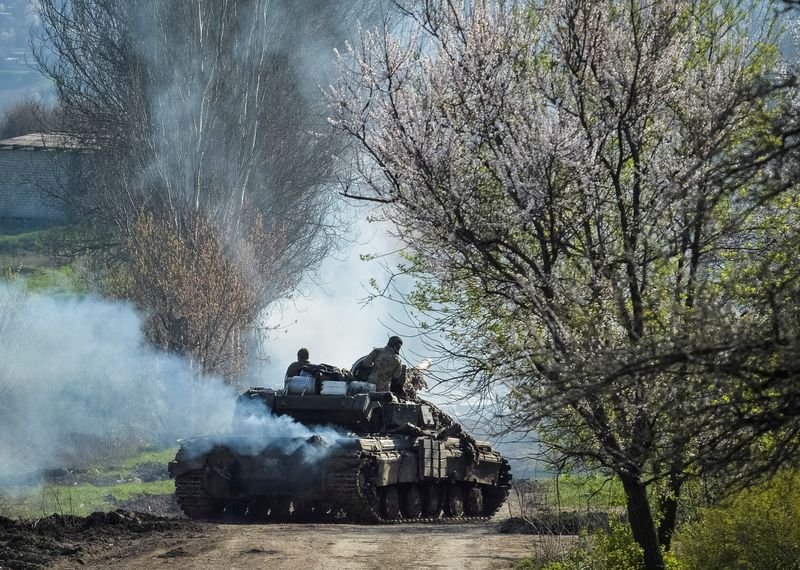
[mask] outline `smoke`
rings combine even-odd
[[[388,233],[388,225],[384,223],[369,223],[362,218],[354,229],[357,234],[354,245],[337,256],[331,256],[322,264],[317,275],[303,282],[301,294],[268,315],[266,324],[271,330],[262,350],[270,359],[255,368],[257,375],[253,382],[268,386],[282,386],[285,372],[289,363],[295,360],[298,349],[304,347],[309,349],[311,362],[328,364],[349,369],[356,360],[376,347],[385,345],[390,335],[398,334],[405,338],[401,357],[410,367],[420,359],[416,356],[425,348],[408,334],[411,330],[403,324],[404,317],[401,305],[389,299],[377,297],[367,301],[375,292],[369,282],[386,283],[387,269],[400,261],[399,256],[389,254],[400,249],[400,243]]]
[[[268,449],[271,456],[281,456],[296,455],[304,464],[311,464],[326,457],[331,450],[336,448],[339,440],[346,436],[346,432],[335,426],[325,425],[306,426],[285,415],[279,416],[264,414],[263,402],[257,399],[239,403],[232,436],[218,435],[196,438],[182,442],[183,449],[190,458],[205,453],[215,446],[221,444],[236,450],[244,455],[257,455]]]
[[[78,465],[104,456],[110,457],[140,445],[172,444],[176,438],[199,434],[220,433],[229,428],[237,392],[216,378],[199,375],[187,361],[147,346],[141,332],[141,317],[130,304],[89,297],[59,297],[30,293],[12,285],[0,285],[0,477],[16,476],[55,466]]]
[[[220,378],[201,374],[184,359],[149,346],[141,332],[142,318],[131,304],[92,297],[66,297],[50,294],[30,293],[17,286],[0,284],[0,480],[21,479],[49,468],[85,466],[115,459],[143,446],[172,446],[177,438],[197,438],[190,447],[198,454],[221,442],[245,453],[257,453],[269,446],[284,454],[299,452],[306,463],[322,459],[343,433],[333,426],[305,426],[288,417],[264,414],[263,404],[254,400],[231,436],[231,424],[240,389],[223,383]],[[315,435],[314,445],[304,444]]]

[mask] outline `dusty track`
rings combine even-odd
[[[243,525],[210,523],[164,535],[147,535],[124,544],[116,543],[81,560],[80,567],[74,559],[57,562],[55,568],[92,568],[151,569],[155,568],[224,569],[278,568],[285,569],[354,569],[451,568],[488,569],[512,567],[515,560],[531,554],[544,537],[498,534],[496,525],[440,525],[364,526],[340,524],[277,525]]]

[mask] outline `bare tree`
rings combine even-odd
[[[27,98],[6,109],[0,116],[0,139],[5,139],[36,132],[47,132],[63,130],[60,110],[56,107],[51,107],[33,98]]]
[[[298,282],[322,260],[344,230],[329,186],[337,175],[343,139],[328,126],[319,84],[325,82],[333,47],[341,43],[359,15],[372,15],[374,2],[339,3],[326,0],[274,2],[263,0],[137,0],[37,1],[42,26],[37,60],[42,71],[53,79],[60,103],[70,123],[69,133],[92,152],[85,169],[81,191],[68,196],[69,207],[92,232],[82,232],[74,251],[102,253],[103,267],[128,268],[135,299],[147,310],[158,310],[164,297],[183,300],[153,321],[153,340],[184,353],[195,349],[182,344],[184,322],[192,319],[194,299],[176,293],[185,286],[177,281],[192,274],[178,267],[170,280],[150,280],[157,266],[142,272],[144,259],[174,261],[164,252],[141,250],[143,243],[157,249],[176,240],[183,246],[211,243],[197,233],[204,229],[214,233],[217,268],[236,273],[233,281],[249,284],[253,304],[260,308],[291,292]],[[238,315],[237,334],[224,336],[231,343],[253,327],[257,311],[248,310]],[[165,240],[141,240],[138,232],[154,223]],[[231,354],[240,354],[231,344]]]
[[[444,1],[408,5],[402,33],[394,35],[386,28],[365,34],[359,47],[341,62],[343,77],[332,93],[336,124],[361,145],[357,166],[362,178],[346,191],[355,198],[381,202],[409,249],[404,267],[420,284],[408,300],[419,310],[425,328],[447,338],[440,350],[455,364],[458,379],[480,386],[500,386],[510,397],[509,428],[536,429],[549,447],[581,465],[611,470],[623,483],[633,536],[643,548],[648,569],[663,568],[662,545],[668,547],[681,485],[691,475],[734,467],[743,473],[770,441],[766,464],[774,467],[798,452],[797,325],[797,214],[796,130],[793,82],[781,80],[772,7],[749,13],[741,3],[662,0],[650,3],[568,0],[548,4]],[[665,482],[660,530],[646,491],[656,481]]]

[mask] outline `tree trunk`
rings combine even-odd
[[[675,476],[671,475],[668,479],[668,487],[665,495],[660,502],[660,513],[662,516],[658,529],[658,540],[665,550],[670,550],[671,540],[675,528],[677,517],[678,502],[683,481],[682,477]]]
[[[620,475],[627,501],[627,509],[630,527],[634,538],[644,551],[645,570],[664,570],[665,567],[657,533],[647,497],[646,487],[635,477],[628,475]]]

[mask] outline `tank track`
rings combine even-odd
[[[494,489],[492,502],[486,506],[484,516],[457,516],[423,517],[411,519],[400,518],[388,519],[380,514],[375,489],[371,489],[366,483],[369,477],[369,471],[373,466],[374,458],[359,452],[342,454],[330,458],[326,480],[331,502],[336,508],[344,511],[350,521],[365,524],[433,524],[484,523],[490,521],[505,501],[511,481],[510,465],[504,459],[501,465],[499,485]],[[199,470],[193,470],[176,477],[176,495],[182,511],[191,519],[217,520],[222,516],[224,509],[209,498],[203,489],[203,473]],[[304,522],[325,522],[333,518],[327,515],[319,516],[310,515],[304,518]],[[274,522],[288,522],[284,518],[276,518]]]
[[[209,499],[203,489],[203,475],[201,470],[193,470],[178,476],[175,480],[175,492],[181,509],[189,518],[196,519],[211,519],[218,515],[216,511],[215,506]]]
[[[348,454],[343,454],[330,461],[327,483],[332,502],[336,507],[344,510],[348,519],[354,522],[369,524],[428,524],[489,522],[502,506],[507,496],[511,480],[510,466],[505,459],[501,465],[500,480],[490,504],[485,507],[486,514],[479,516],[456,516],[424,517],[409,519],[402,518],[388,519],[380,514],[375,490],[366,486],[371,457],[356,452]]]

